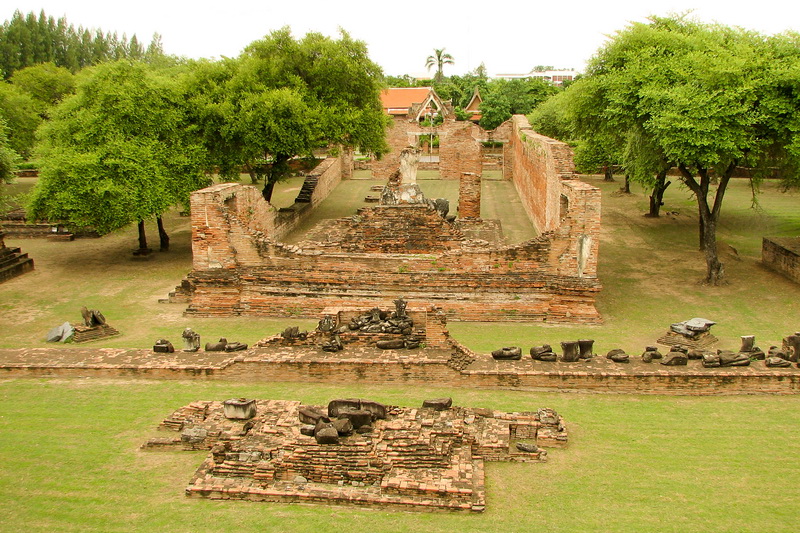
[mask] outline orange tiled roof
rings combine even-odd
[[[431,87],[415,87],[411,88],[393,88],[385,89],[381,94],[381,98],[384,111],[393,115],[405,115],[413,104],[418,103],[422,103],[427,97],[432,89]]]

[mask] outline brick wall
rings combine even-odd
[[[471,172],[464,172],[461,176],[459,190],[458,218],[476,219],[480,217],[481,183],[481,175]]]
[[[311,209],[323,201],[340,182],[344,175],[352,176],[352,152],[344,149],[340,157],[325,158],[309,175],[318,179],[309,203],[296,203],[288,208],[279,210],[265,201],[257,188],[233,183],[218,184],[196,192],[191,195],[193,269],[234,268],[241,264],[259,263],[262,259],[258,249],[258,236],[267,235],[278,241],[289,233],[310,213]]]
[[[381,159],[370,162],[374,179],[388,179],[398,167],[400,152],[408,146],[416,146],[419,135],[433,133],[439,135],[439,163],[421,165],[427,169],[439,169],[442,179],[459,179],[462,172],[472,172],[480,174],[482,166],[482,147],[478,141],[485,138],[487,134],[478,126],[470,122],[447,119],[441,124],[432,128],[423,128],[417,122],[406,117],[394,117],[387,131],[386,137],[391,151]]]
[[[772,238],[763,238],[762,247],[762,262],[769,267],[796,282],[800,284],[800,238],[776,237]]]
[[[667,368],[636,372],[617,369],[599,373],[564,368],[559,364],[544,366],[532,362],[529,370],[495,370],[475,371],[454,369],[445,350],[440,357],[428,356],[423,360],[410,357],[404,361],[370,360],[351,358],[344,351],[338,358],[325,360],[309,360],[285,358],[271,359],[261,352],[218,366],[172,365],[155,360],[144,365],[98,363],[91,361],[78,365],[63,365],[26,363],[0,366],[0,374],[7,379],[27,377],[42,378],[82,378],[184,380],[225,380],[238,382],[369,383],[458,387],[608,392],[623,393],[711,395],[728,394],[800,394],[800,376],[795,369],[773,369],[748,367],[725,369],[700,369],[696,371],[671,373]],[[152,359],[154,353],[141,349],[141,355]],[[62,348],[38,350],[65,353]],[[25,350],[5,350],[10,353]]]
[[[462,174],[466,172],[480,175],[482,168],[482,147],[478,140],[485,136],[483,130],[472,122],[448,120],[438,127],[440,139],[439,154],[440,158],[439,167],[441,179],[460,179]]]

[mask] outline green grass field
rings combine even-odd
[[[432,531],[633,531],[763,532],[796,531],[799,514],[793,500],[800,478],[800,463],[794,457],[800,418],[800,396],[665,397],[334,384],[186,382],[8,379],[0,381],[0,531]],[[186,500],[182,491],[204,454],[139,451],[159,421],[177,407],[196,399],[223,399],[240,396],[291,399],[320,404],[339,396],[366,397],[391,404],[417,405],[427,397],[452,396],[456,404],[520,411],[549,406],[564,414],[572,439],[565,450],[552,450],[547,464],[489,464],[487,470],[487,511],[481,515],[422,514],[333,507]],[[762,235],[800,235],[799,194],[780,192],[774,183],[765,184],[756,210],[751,209],[748,183],[735,179],[727,196],[719,234],[729,283],[718,288],[699,285],[705,266],[697,247],[696,209],[688,192],[673,184],[667,193],[664,218],[646,219],[647,197],[635,186],[633,195],[618,195],[619,184],[587,178],[603,190],[603,224],[598,273],[604,288],[596,303],[606,322],[594,328],[510,323],[450,323],[451,333],[471,347],[485,352],[510,343],[524,346],[577,338],[595,338],[598,353],[619,346],[636,355],[676,321],[698,316],[718,321],[713,331],[724,347],[737,348],[739,335],[754,334],[763,349],[800,328],[800,287],[759,264]],[[174,249],[144,262],[130,259],[136,244],[134,227],[99,239],[83,239],[68,243],[6,239],[9,245],[20,246],[36,260],[36,271],[0,285],[0,347],[42,346],[46,330],[67,320],[78,321],[80,305],[100,309],[123,334],[101,346],[145,347],[160,337],[175,338],[189,325],[209,339],[220,337],[251,343],[294,322],[275,319],[185,319],[180,305],[156,304],[190,269],[189,220],[173,214],[166,218]],[[355,206],[329,205],[330,212]],[[305,328],[316,321],[298,321]]]

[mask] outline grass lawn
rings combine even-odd
[[[311,531],[394,532],[513,531],[678,531],[687,532],[796,531],[798,514],[792,498],[800,478],[800,463],[793,458],[800,415],[800,397],[670,397],[542,393],[501,391],[288,384],[241,385],[215,382],[141,382],[16,380],[0,382],[0,458],[0,531]],[[551,450],[546,464],[487,463],[487,511],[481,515],[405,513],[342,507],[186,500],[182,491],[204,456],[202,452],[143,452],[138,449],[162,418],[178,407],[196,399],[222,399],[240,396],[299,400],[322,404],[335,397],[366,397],[391,404],[419,405],[424,398],[452,395],[456,404],[520,411],[549,405],[565,416],[572,441],[565,450]]]
[[[800,480],[800,462],[794,459],[800,416],[800,396],[662,397],[330,384],[103,381],[88,380],[3,380],[0,389],[0,531],[357,531],[721,531],[795,531],[800,514],[792,499]],[[366,397],[392,404],[417,405],[427,397],[452,396],[456,404],[520,411],[549,405],[565,416],[572,440],[566,450],[552,450],[547,464],[489,464],[487,470],[487,512],[481,515],[401,513],[334,507],[186,500],[182,490],[204,454],[138,451],[162,417],[194,399],[223,399],[240,396],[299,400],[321,404],[336,396]],[[605,286],[596,303],[606,322],[598,327],[545,326],[540,324],[450,323],[451,333],[474,349],[485,352],[510,343],[523,346],[592,337],[600,354],[619,346],[636,355],[676,321],[698,316],[718,321],[713,331],[727,348],[738,348],[738,336],[753,333],[763,349],[800,328],[800,287],[759,264],[762,235],[800,235],[799,194],[779,192],[775,184],[765,184],[756,210],[751,209],[748,183],[735,179],[726,197],[719,233],[729,284],[717,288],[699,285],[706,266],[697,248],[696,208],[687,191],[674,184],[667,193],[664,218],[646,219],[647,197],[636,186],[632,195],[617,194],[618,184],[587,178],[603,190],[603,224],[598,275]],[[183,327],[192,326],[205,340],[220,337],[251,343],[294,322],[281,319],[185,319],[180,305],[157,304],[191,268],[189,220],[172,214],[165,220],[172,237],[172,250],[141,262],[130,258],[136,245],[135,227],[105,237],[64,243],[7,239],[8,245],[19,246],[36,260],[36,271],[0,285],[0,347],[43,346],[46,330],[65,321],[78,321],[81,305],[99,309],[124,334],[97,346],[145,347],[161,336],[177,340]],[[345,216],[355,209],[345,198],[358,199],[371,180],[344,182],[324,209],[333,216]],[[421,186],[446,187],[451,184],[421,179]],[[298,321],[302,327],[313,327],[316,321]]]

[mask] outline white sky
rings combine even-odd
[[[443,48],[455,58],[455,65],[445,68],[445,74],[464,74],[484,62],[490,75],[501,73],[527,73],[537,64],[582,70],[586,62],[608,37],[632,21],[642,21],[650,14],[662,15],[692,10],[695,17],[707,22],[718,22],[771,34],[789,30],[800,31],[800,2],[785,0],[738,1],[734,0],[573,0],[546,2],[512,0],[500,3],[463,0],[436,0],[428,2],[386,2],[379,0],[139,0],[132,2],[112,2],[96,0],[9,0],[0,11],[0,20],[10,19],[16,8],[23,13],[44,11],[48,16],[65,17],[72,25],[136,36],[146,45],[155,31],[161,33],[166,53],[195,58],[236,57],[247,44],[286,24],[297,38],[313,30],[334,37],[342,27],[354,38],[367,42],[371,59],[380,65],[386,74],[425,75],[425,61],[435,48]]]

